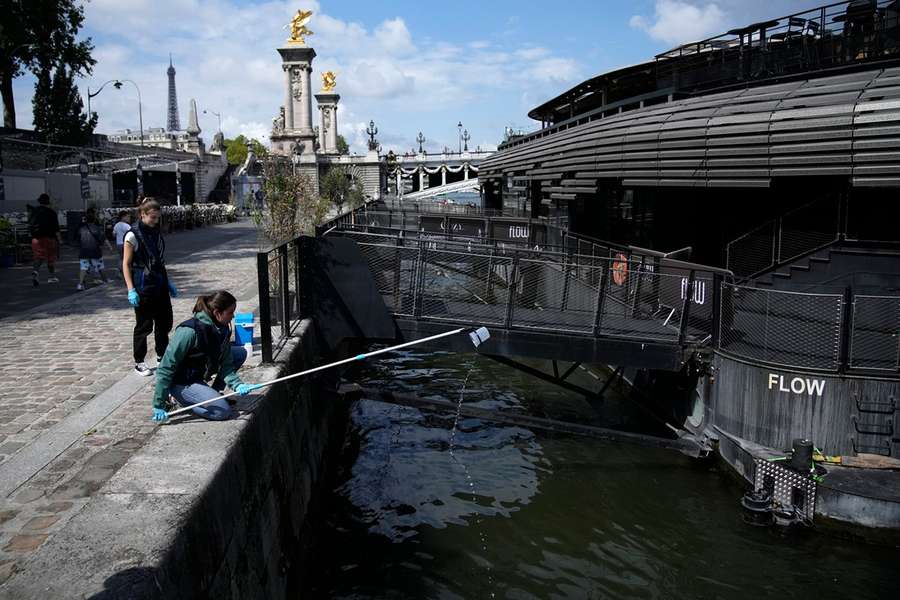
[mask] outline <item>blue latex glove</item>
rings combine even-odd
[[[136,307],[139,305],[140,298],[136,290],[132,289],[128,291],[128,301],[131,306]]]
[[[162,422],[168,420],[168,414],[164,409],[154,408],[153,411],[152,421]]]
[[[178,296],[178,292],[176,287],[169,279],[168,283],[168,287],[170,292],[171,297],[175,298]]]
[[[235,390],[239,395],[244,396],[248,394],[252,391],[261,387],[263,387],[257,384],[249,384],[243,383],[239,384]]]

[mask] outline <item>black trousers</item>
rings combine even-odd
[[[135,364],[145,361],[147,350],[147,336],[152,332],[154,333],[155,345],[157,355],[162,356],[167,348],[170,332],[173,325],[173,313],[169,293],[163,293],[147,296],[141,295],[139,304],[135,309],[136,323],[134,328],[133,347]]]

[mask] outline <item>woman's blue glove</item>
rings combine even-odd
[[[175,298],[178,296],[178,292],[176,287],[169,279],[168,283],[168,287],[170,292],[171,297]]]
[[[252,391],[261,387],[263,387],[257,384],[249,384],[243,383],[239,384],[235,390],[239,395],[244,396],[248,394]]]
[[[135,307],[139,306],[140,298],[136,290],[132,289],[128,291],[128,301],[131,306]]]
[[[153,411],[152,421],[162,422],[168,420],[168,415],[166,410],[157,408],[154,408]]]

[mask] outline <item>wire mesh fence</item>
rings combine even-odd
[[[545,260],[529,259],[519,259],[516,264],[514,293],[510,315],[510,324],[517,327],[589,334],[593,332],[598,308],[598,284],[602,278],[603,265],[585,264],[590,258],[581,257],[581,265],[573,261],[560,263]]]
[[[849,366],[853,368],[897,371],[900,367],[900,343],[898,343],[898,332],[900,332],[900,297],[872,296],[858,295],[853,298],[853,307],[849,357]]]
[[[843,296],[838,294],[811,294],[760,289],[723,282],[721,301],[721,325],[720,348],[735,355],[779,365],[837,371],[840,365]]]
[[[783,215],[778,221],[779,228],[778,239],[778,254],[775,261],[779,264],[786,263],[837,240],[840,227],[839,202],[839,197],[835,194],[800,207]]]
[[[342,232],[355,239],[370,267],[377,287],[389,310],[395,315],[437,321],[479,323],[516,329],[558,331],[584,335],[599,335],[674,342],[679,340],[702,341],[710,339],[713,328],[711,302],[705,295],[713,280],[709,277],[700,277],[690,269],[666,267],[673,272],[660,273],[658,262],[644,258],[629,261],[619,257],[614,259],[508,248],[490,247],[440,238],[422,237],[412,239],[394,238],[358,232]]]
[[[748,278],[763,272],[775,266],[785,264],[836,241],[839,237],[841,201],[839,196],[834,194],[799,207],[747,233],[727,244],[726,249],[726,265],[737,277]]]
[[[420,304],[418,316],[425,319],[492,325],[503,325],[506,321],[506,314],[512,278],[512,259],[505,257],[430,249],[426,247],[422,250],[419,272],[419,285],[418,300]]]
[[[726,248],[726,259],[728,268],[734,272],[737,277],[748,277],[765,270],[774,264],[776,255],[775,239],[777,234],[777,221],[771,221],[745,234],[729,243]]]

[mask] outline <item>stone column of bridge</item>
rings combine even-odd
[[[284,104],[285,110],[285,123],[284,127],[286,131],[291,131],[295,128],[294,121],[294,116],[292,96],[292,86],[291,82],[292,72],[289,64],[285,63],[282,67],[285,74],[285,100]]]
[[[338,103],[340,99],[340,95],[335,93],[320,93],[315,95],[318,104],[320,116],[320,142],[322,146],[321,151],[327,154],[338,154],[337,144],[338,126],[337,117]]]
[[[284,70],[286,74],[285,83],[286,88],[285,103],[285,135],[298,143],[301,156],[312,158],[315,156],[315,134],[312,128],[312,98],[310,82],[311,65],[316,53],[314,49],[303,46],[289,46],[277,49],[282,58]]]

